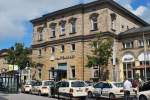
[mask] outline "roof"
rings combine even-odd
[[[46,20],[46,18],[48,18],[58,15],[69,12],[74,11],[78,9],[86,8],[92,6],[99,5],[105,3],[110,4],[115,7],[119,10],[121,11],[126,15],[127,15],[143,25],[144,26],[150,25],[148,23],[143,20],[132,13],[114,1],[112,0],[96,0],[96,1],[85,4],[80,4],[70,7],[66,8],[56,11],[55,11],[51,13],[46,14],[41,17],[31,20],[31,24],[32,22],[33,24],[37,22],[40,22]]]
[[[119,36],[131,34],[140,33],[145,33],[149,32],[150,34],[150,26],[146,26],[148,27],[135,28],[130,29],[126,31],[119,34]]]

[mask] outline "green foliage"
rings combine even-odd
[[[91,53],[92,51],[92,55],[87,55],[88,61],[87,65],[86,66],[86,67],[90,67],[97,66],[99,67],[99,77],[103,77],[103,74],[107,72],[104,72],[105,67],[103,66],[107,66],[109,61],[109,59],[112,55],[112,49],[113,41],[112,37],[108,36],[107,37],[100,33],[97,33],[97,35],[95,39],[91,41],[90,45],[92,48]],[[104,76],[106,76],[105,74]]]
[[[16,43],[14,47],[12,47],[9,49],[8,50],[8,55],[6,59],[8,63],[14,65],[18,65],[20,70],[24,69],[27,65],[28,67],[30,63],[31,65],[31,60],[28,55],[29,55],[29,49],[24,47],[25,46],[21,43]]]
[[[103,65],[107,65],[108,63],[109,58],[112,56],[112,45],[113,41],[111,37],[107,36],[109,37],[104,36],[100,33],[98,33],[96,37],[96,40],[95,38],[92,42],[91,40],[90,46],[94,49],[90,50],[92,51],[92,55],[87,55],[88,59],[87,67],[90,67],[98,65],[100,66]]]

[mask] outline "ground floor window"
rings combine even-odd
[[[75,78],[75,72],[76,74],[75,70],[75,66],[71,66],[71,72],[72,76],[71,74],[72,78]]]

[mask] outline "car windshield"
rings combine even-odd
[[[54,85],[54,82],[52,81],[45,81],[44,84],[44,86],[49,86]]]
[[[71,86],[74,87],[85,87],[85,83],[80,81],[74,81],[76,82],[71,82]]]
[[[112,83],[117,87],[123,87],[123,83],[121,82],[119,83]]]
[[[35,81],[28,81],[27,80],[26,85],[32,85],[36,83]]]

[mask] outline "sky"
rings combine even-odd
[[[31,19],[34,19],[40,17],[44,14],[48,13],[61,9],[81,3],[85,3],[94,1],[96,0],[0,0],[0,49],[10,48],[12,46],[17,42],[23,43],[26,47],[30,47],[32,43],[32,25],[30,22]],[[149,23],[150,23],[150,0],[113,0],[115,1],[122,5],[124,7],[132,12],[136,15],[138,16]]]

